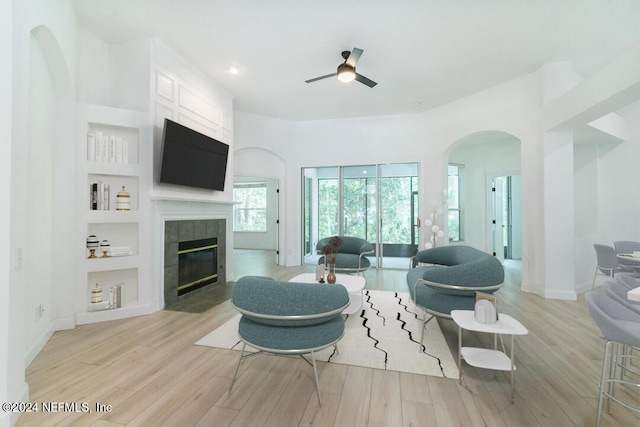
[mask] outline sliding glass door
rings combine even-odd
[[[417,196],[418,192],[417,163],[401,164],[367,165],[321,168],[303,168],[304,190],[303,224],[305,224],[304,260],[308,263],[314,263],[318,256],[315,252],[315,243],[320,239],[334,235],[352,236],[362,238],[372,243],[377,251],[370,258],[372,265],[380,267],[408,267],[408,258],[414,254],[417,249],[417,234],[415,226],[418,213]],[[316,229],[306,227],[310,224],[318,224]],[[309,246],[309,234],[312,244]]]
[[[342,225],[343,235],[357,237],[364,239],[372,243],[376,242],[378,222],[376,165],[367,165],[363,166],[342,167]]]
[[[417,250],[417,239],[416,226],[418,204],[417,199],[418,190],[417,163],[407,164],[385,164],[379,166],[380,186],[380,206],[381,230],[379,239],[381,243],[380,260],[386,267],[408,268],[408,258],[414,255]]]

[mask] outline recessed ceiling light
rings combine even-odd
[[[235,66],[230,66],[228,70],[230,74],[235,75],[239,73],[239,69]]]

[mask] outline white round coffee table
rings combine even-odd
[[[346,274],[336,274],[336,283],[344,286],[347,290],[349,294],[350,302],[346,309],[343,312],[343,314],[352,314],[357,312],[362,307],[363,299],[363,289],[365,288],[366,282],[365,278],[361,276]],[[310,283],[316,283],[320,284],[316,279],[315,273],[302,273],[290,279],[289,282]]]

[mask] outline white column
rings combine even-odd
[[[10,325],[9,308],[11,259],[10,240],[5,236],[10,236],[11,222],[10,214],[11,210],[10,205],[7,201],[11,200],[11,169],[12,113],[12,46],[13,42],[12,7],[12,2],[0,2],[0,55],[2,59],[0,69],[0,131],[0,158],[0,199],[4,201],[0,206],[0,235],[5,237],[0,240],[0,402],[7,402],[14,395],[10,381],[12,366],[10,366],[10,351],[16,351],[16,349],[10,349]],[[0,410],[0,427],[11,426],[11,414]]]
[[[572,132],[546,132],[544,137],[544,229],[539,232],[544,233],[545,275],[545,297],[550,298],[570,300],[576,300],[574,247],[575,243],[574,217],[574,180],[573,137]]]

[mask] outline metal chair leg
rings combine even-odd
[[[599,427],[601,418],[602,410],[603,397],[604,393],[605,377],[609,348],[611,341],[606,341],[602,364],[601,377],[599,387],[599,393],[598,406],[596,418],[596,427]],[[609,366],[609,370],[612,368]]]
[[[424,314],[425,320],[423,320],[422,324],[422,328],[420,340],[419,352],[422,352],[422,347],[424,339],[424,335],[427,323],[432,320],[435,316],[431,315],[428,319],[426,318],[428,314],[425,312]]]
[[[231,394],[232,389],[234,385],[242,358],[245,350],[246,344],[247,343],[243,342],[240,354],[238,358],[238,362],[235,370],[232,382],[229,388],[229,394]]]
[[[314,373],[316,384],[316,388],[318,399],[320,409],[322,407],[322,403],[320,393],[319,383],[316,365],[315,354],[312,350],[311,354],[312,358],[312,362]]]

